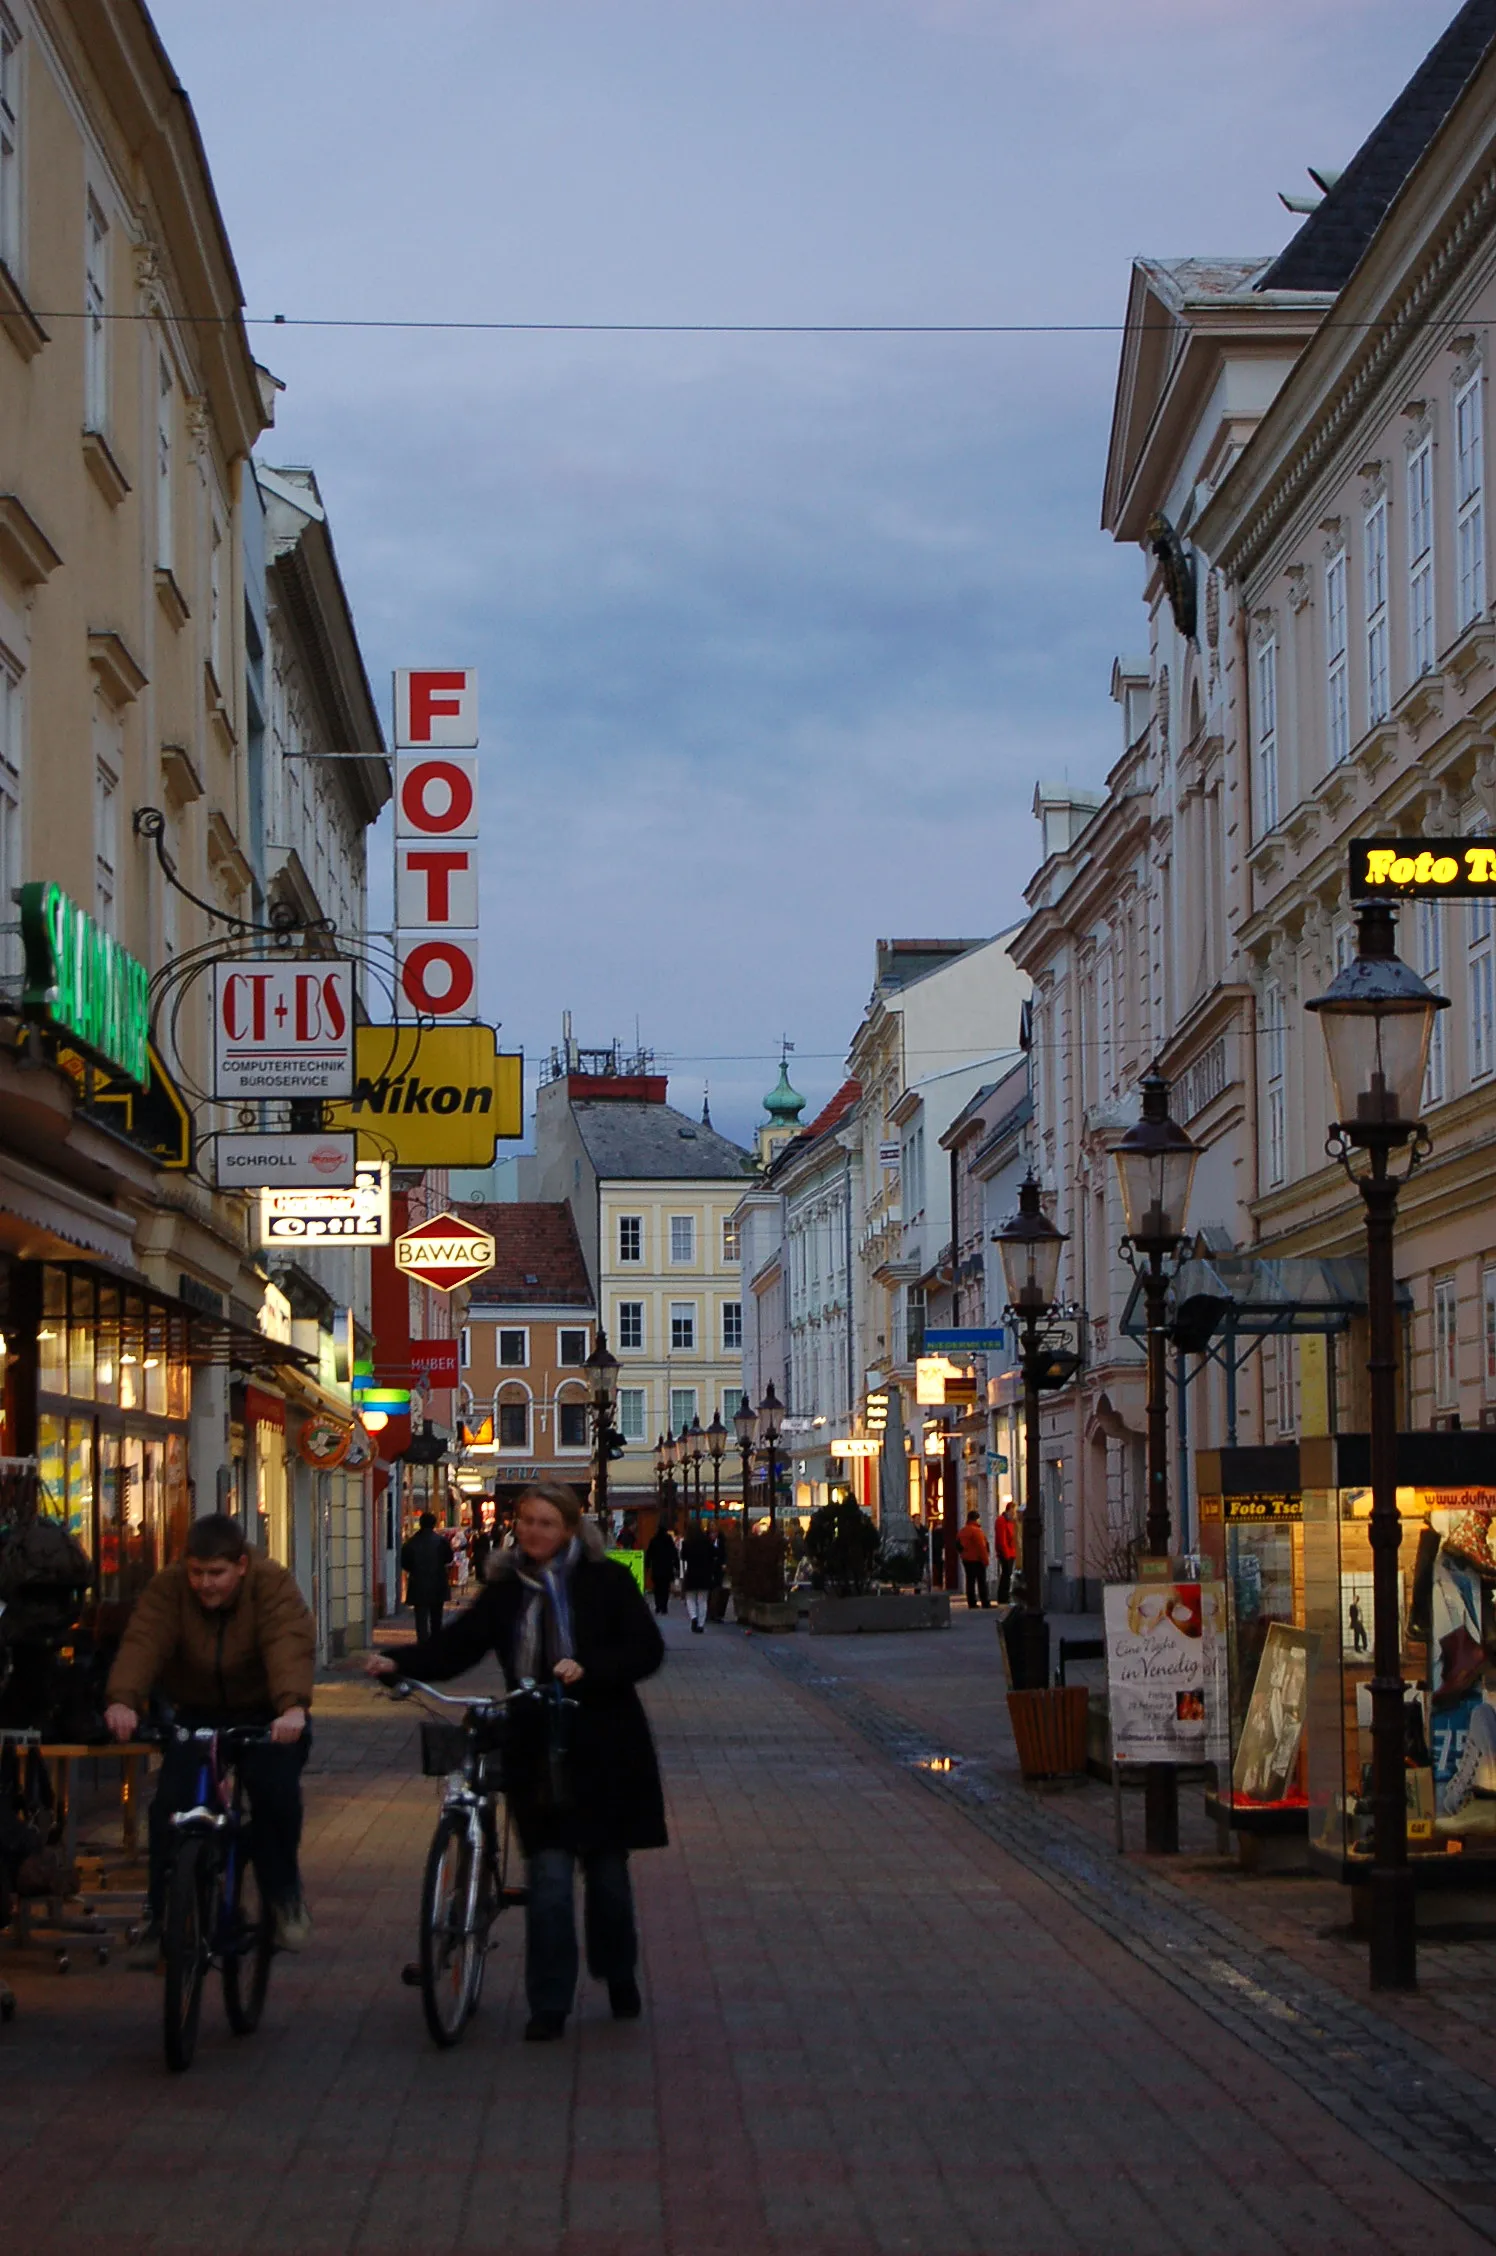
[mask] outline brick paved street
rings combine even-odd
[[[881,1745],[868,1721],[881,1698],[998,1749],[1000,1706],[980,1659],[990,1624],[964,1621],[950,1639],[753,1642],[733,1628],[695,1640],[672,1618],[670,1663],[650,1693],[671,1799],[674,1846],[638,1862],[648,2018],[615,2026],[592,1987],[563,2046],[521,2046],[516,1935],[502,1946],[481,2016],[458,2052],[439,2056],[424,2038],[416,1998],[399,1986],[434,1788],[414,1774],[414,1718],[347,1684],[321,1693],[307,1863],[319,1933],[303,1960],[279,1962],[266,2025],[254,2040],[232,2040],[212,1997],[196,2068],[178,2081],[159,2062],[159,1992],[150,1977],[83,1964],[66,1980],[7,1961],[22,2014],[0,2037],[5,2139],[0,2175],[4,2246],[18,2256],[122,2256],[174,2248],[395,2256],[509,2250],[572,2256],[850,2255],[907,2250],[944,2256],[1131,2256],[1132,2251],[1477,2251],[1493,2245],[1468,2219],[1485,2194],[1474,2173],[1452,2188],[1464,2217],[1306,2093],[1300,2065],[1280,2069],[1247,2010],[1238,2033],[1224,2008],[1158,1971],[1159,1920],[1143,1935],[1036,1854],[1059,1798],[1010,1818],[919,1782],[896,1735]]]

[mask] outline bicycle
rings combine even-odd
[[[201,1749],[194,1805],[169,1818],[177,1842],[169,1871],[162,1931],[165,1968],[163,2022],[166,2062],[171,2071],[184,2073],[194,2059],[205,1976],[212,1965],[220,1970],[227,2019],[235,2035],[253,2034],[263,2014],[274,1950],[273,1917],[254,1868],[241,1774],[231,1758],[239,1748],[270,1742],[270,1731],[261,1727],[191,1728],[170,1725],[151,1735],[163,1744],[192,1745]]]
[[[526,1684],[499,1698],[473,1699],[446,1694],[413,1678],[395,1678],[387,1688],[389,1697],[402,1698],[412,1692],[465,1711],[460,1724],[426,1717],[421,1727],[423,1773],[445,1779],[442,1803],[423,1873],[418,1960],[403,1977],[420,1988],[425,2019],[434,2043],[446,2049],[456,2044],[480,2003],[488,1953],[497,1946],[491,1930],[503,1911],[525,1905],[529,1891],[509,1883],[512,1830],[505,1790],[505,1768],[520,1707],[539,1704],[554,1743],[564,1732],[565,1715],[576,1706],[559,1692]]]

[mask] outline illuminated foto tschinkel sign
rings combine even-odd
[[[1352,901],[1367,901],[1389,896],[1408,898],[1468,898],[1496,895],[1496,839],[1453,840],[1425,839],[1354,840],[1350,847],[1349,891]]]

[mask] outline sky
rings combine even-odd
[[[482,706],[482,1007],[535,1063],[557,1042],[566,1008],[583,1045],[640,1039],[669,1068],[672,1100],[746,1142],[788,1037],[793,1080],[815,1109],[839,1083],[883,936],[988,935],[1018,921],[1038,853],[1031,797],[1040,776],[1096,787],[1121,748],[1110,664],[1146,647],[1140,558],[1098,530],[1118,338],[1115,332],[997,337],[505,334],[360,326],[368,322],[1117,324],[1134,255],[1272,254],[1295,228],[1276,191],[1306,192],[1306,166],[1342,166],[1454,13],[1454,0],[762,0],[380,0],[155,0],[153,16],[196,111],[243,284],[255,351],[285,384],[262,458],[315,468],[381,710],[396,665],[476,665]],[[389,832],[370,841],[374,908],[388,918]]]

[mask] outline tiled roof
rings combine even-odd
[[[861,1082],[854,1076],[845,1081],[823,1109],[802,1132],[808,1140],[829,1132],[838,1125],[861,1098]]]
[[[563,1202],[457,1202],[452,1211],[488,1232],[495,1240],[496,1266],[473,1284],[470,1297],[473,1302],[591,1307],[594,1299],[570,1208]]]
[[[1322,201],[1260,279],[1258,288],[1274,290],[1339,291],[1348,281],[1401,190],[1496,39],[1496,0],[1467,0]]]
[[[571,1114],[598,1177],[616,1180],[738,1179],[749,1171],[749,1154],[706,1124],[692,1121],[669,1105],[618,1100],[592,1102],[572,1100]]]

